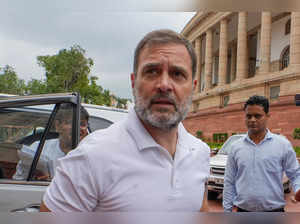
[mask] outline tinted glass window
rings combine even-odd
[[[92,132],[99,129],[103,129],[109,127],[112,123],[112,122],[102,118],[96,117],[90,117],[89,120],[89,125],[91,129]]]
[[[0,166],[2,173],[2,178],[9,179],[17,179],[16,174],[16,167],[20,160],[23,155],[23,149],[30,145],[29,140],[30,136],[40,133],[41,134],[45,128],[50,114],[49,112],[41,112],[37,113],[36,109],[31,109],[27,107],[21,107],[23,108],[18,108],[0,109]],[[33,158],[24,159],[24,164],[30,166]]]
[[[49,132],[46,137],[44,144],[41,144],[41,138],[49,121],[50,116],[55,105],[48,105],[27,107],[4,109],[0,109],[0,166],[2,174],[1,178],[17,180],[26,180],[35,155],[39,146],[43,148],[42,149],[39,160],[33,174],[32,180],[49,181],[54,175],[57,159],[62,157],[72,150],[72,128],[73,108],[71,104],[62,104],[55,117]]]

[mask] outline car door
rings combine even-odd
[[[53,95],[22,97],[16,97],[3,100],[0,100],[0,212],[29,212],[38,211],[41,200],[46,188],[50,183],[54,175],[56,162],[60,158],[66,155],[68,151],[72,150],[77,146],[79,139],[79,116],[80,96],[76,94],[51,94]],[[58,130],[58,127],[64,127],[64,130]],[[64,145],[62,141],[64,135]]]

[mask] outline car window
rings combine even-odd
[[[49,105],[13,108],[0,109],[0,178],[8,180],[7,179],[24,181],[28,178],[29,172],[32,165],[33,159],[37,153],[39,145],[43,146],[36,168],[33,172],[32,179],[30,180],[49,181],[53,177],[57,159],[66,155],[71,150],[72,142],[72,120],[73,110],[71,104],[62,104],[60,108],[57,112],[45,140],[44,144],[41,144],[41,138],[46,129],[50,116],[53,111],[55,105]]]
[[[113,122],[107,120],[103,118],[91,116],[89,119],[89,126],[92,132],[99,129],[103,129],[109,127]]]

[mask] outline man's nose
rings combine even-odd
[[[168,92],[172,90],[172,81],[167,71],[164,71],[159,78],[158,83],[158,87],[161,91],[166,92]]]
[[[253,122],[257,121],[256,120],[255,116],[251,116],[249,120],[249,121]]]

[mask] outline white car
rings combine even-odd
[[[231,149],[233,143],[239,139],[245,136],[245,134],[235,134],[237,135],[230,136],[223,145],[216,155],[212,156],[210,159],[210,175],[208,181],[208,198],[211,200],[216,199],[223,191],[224,183],[224,179],[225,169],[227,161],[227,157]],[[290,184],[289,180],[286,176],[284,173],[283,182],[284,193],[289,193],[290,191]]]
[[[70,144],[74,149],[79,141],[79,133],[80,121],[79,117],[80,109],[80,95],[73,93],[67,93],[65,94],[52,94],[2,98],[0,101],[0,212],[34,212],[39,211],[39,206],[46,188],[50,183],[52,179],[39,179],[39,175],[41,167],[46,166],[42,161],[43,153],[43,147],[46,140],[58,137],[58,134],[54,132],[56,115],[60,112],[60,105],[65,104],[71,104],[70,117],[72,117],[72,123]],[[91,132],[95,130],[105,128],[118,121],[124,119],[128,112],[124,110],[93,105],[83,104],[90,116],[89,123],[89,129]],[[29,165],[28,174],[25,179],[16,178],[16,167],[20,161]],[[24,156],[24,149],[38,140],[38,147],[34,150],[33,156],[29,158]]]

